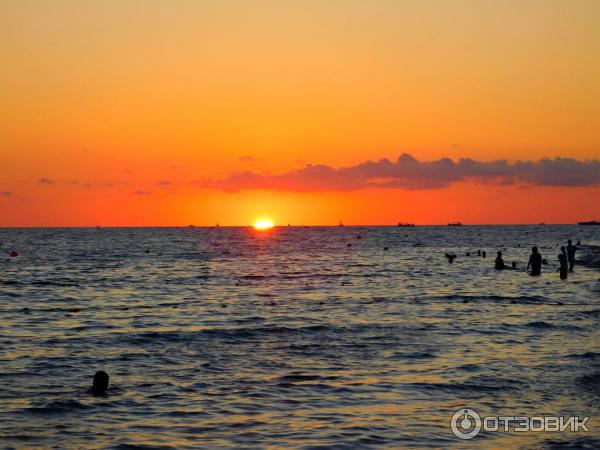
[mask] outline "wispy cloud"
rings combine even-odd
[[[38,181],[39,183],[44,184],[52,185],[55,184],[55,181],[51,179],[45,177],[41,177]]]
[[[138,195],[143,196],[152,194],[151,193],[151,192],[143,190],[138,190],[133,192],[134,195]]]
[[[412,189],[410,190],[441,189],[457,182],[466,181],[507,185],[518,184],[545,186],[594,186],[600,184],[600,160],[581,161],[569,158],[542,159],[538,161],[519,161],[512,163],[503,160],[483,162],[464,157],[456,162],[448,158],[431,161],[420,161],[408,154],[402,154],[395,162],[385,159],[374,162],[368,161],[354,166],[338,168],[320,164],[309,164],[300,169],[280,174],[267,174],[248,171],[233,174],[225,179],[213,180],[203,180],[195,182],[196,186],[230,192],[256,189],[296,191],[300,192],[323,191],[348,191],[371,187]]]
[[[1,190],[0,195],[5,196],[11,196],[12,194],[12,192],[10,191],[2,191]]]
[[[162,180],[158,182],[158,185],[165,187],[168,187],[173,185],[173,183],[169,180]]]
[[[250,155],[245,155],[239,158],[240,162],[247,163],[254,163],[260,161],[260,160]]]

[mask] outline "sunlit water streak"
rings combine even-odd
[[[567,281],[560,281],[556,272],[558,248],[569,238],[588,244],[600,244],[600,227],[556,226],[501,226],[495,227],[284,227],[261,232],[248,228],[86,229],[0,229],[0,312],[0,441],[5,448],[254,448],[376,448],[468,446],[600,447],[600,332],[600,271],[579,266]],[[485,415],[590,415],[592,432],[578,435],[482,433],[473,443],[458,441],[447,424],[455,409],[466,405]],[[550,263],[538,279],[521,271],[496,272],[492,267],[496,250],[503,249],[507,263],[515,260],[524,270],[531,245],[538,245]],[[110,396],[101,399],[84,394],[95,370],[109,371],[112,386]],[[447,264],[444,252],[459,254],[454,264]],[[478,248],[487,250],[487,259],[474,256]],[[19,250],[18,258],[7,257],[12,247]]]

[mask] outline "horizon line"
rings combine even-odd
[[[579,225],[579,222],[567,223],[546,223],[542,222],[534,223],[471,223],[467,224],[463,223],[457,226],[450,225],[450,223],[432,224],[412,224],[408,225],[386,224],[334,224],[305,225],[301,224],[295,225],[290,224],[280,225],[273,225],[273,228],[309,228],[333,228],[356,227],[384,227],[405,228],[428,227],[446,227],[453,228],[483,226],[556,226]],[[52,228],[90,228],[94,229],[111,228],[254,228],[253,224],[237,225],[199,225],[190,224],[186,225],[32,225],[0,226],[0,230],[5,229],[29,229]]]

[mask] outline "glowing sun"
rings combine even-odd
[[[267,219],[260,219],[256,221],[255,221],[254,225],[253,225],[255,229],[260,230],[266,230],[272,228],[274,225],[272,221]]]

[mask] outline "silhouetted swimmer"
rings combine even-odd
[[[567,255],[568,263],[569,263],[568,270],[569,272],[573,272],[574,267],[575,263],[575,255],[577,248],[576,246],[572,245],[572,240],[568,240],[568,243],[566,251],[567,251]]]
[[[457,255],[449,253],[446,253],[445,255],[448,260],[448,262],[452,264],[455,258],[456,260],[457,256]]]
[[[10,253],[10,257],[18,257],[18,252],[16,250],[12,250]]]
[[[466,256],[471,256],[470,252],[466,252]]]
[[[108,388],[109,382],[109,375],[104,371],[97,371],[94,376],[93,381],[93,386],[89,389],[89,393],[95,396],[100,396],[105,395]]]
[[[538,250],[537,245],[532,248],[532,253],[530,256],[528,263],[527,270],[531,267],[530,276],[537,276],[541,275],[542,257]]]
[[[511,264],[511,269],[513,270],[517,270],[517,263],[513,261]]]
[[[567,279],[568,275],[568,271],[567,258],[566,254],[562,251],[558,256],[558,258],[560,265],[558,272],[560,272],[560,278],[563,279]]]
[[[481,256],[484,258],[486,258],[487,254],[486,251],[482,251]]]
[[[481,256],[482,252],[481,254],[481,250],[478,250],[477,253],[478,256]]]
[[[498,270],[502,270],[506,269],[506,267],[504,261],[502,257],[502,253],[503,252],[499,251],[497,252],[497,256],[495,260],[495,269]]]
[[[384,251],[390,250],[388,249],[390,248],[386,246],[385,248],[384,246]]]
[[[582,245],[581,244],[581,242],[579,239],[576,244],[578,246]],[[1,246],[1,242],[0,244]]]
[[[353,244],[349,243],[348,242],[347,247],[351,247],[352,245]]]

